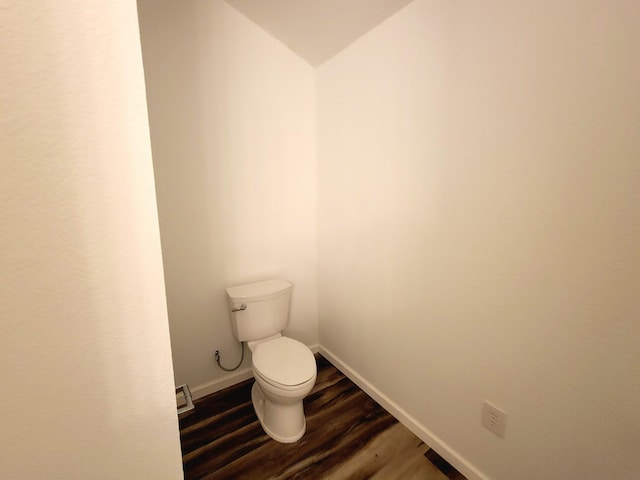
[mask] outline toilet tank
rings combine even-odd
[[[287,326],[291,293],[293,285],[288,281],[280,279],[274,279],[265,281],[226,288],[232,319],[232,329],[235,336],[239,341],[249,341],[262,339],[280,332]]]

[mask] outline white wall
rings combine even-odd
[[[640,467],[640,215],[640,61],[640,12],[635,1],[475,2],[417,0],[318,69],[319,263],[320,343],[421,423],[427,433],[451,448],[444,453],[473,476],[502,480],[638,478]],[[509,413],[506,439],[499,439],[480,426],[481,401],[486,398]]]
[[[0,5],[1,82],[0,87],[0,205],[0,360],[2,391],[2,435],[0,441],[2,477],[9,479],[130,478],[179,479],[182,474],[169,340],[141,58],[135,3],[130,1],[103,2],[2,1]]]
[[[176,383],[189,383],[196,393],[209,392],[227,377],[214,363],[213,352],[220,349],[224,365],[231,366],[239,359],[240,349],[232,334],[225,287],[275,277],[283,277],[295,283],[288,334],[308,344],[317,344],[315,118],[313,69],[272,37],[222,1],[143,1],[139,1],[139,8],[166,283]],[[248,355],[243,367],[251,365]]]

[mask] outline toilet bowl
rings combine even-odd
[[[316,381],[317,369],[313,354],[307,346],[293,339],[281,336],[270,340],[249,345],[253,353],[253,361],[252,370],[256,381],[252,388],[252,402],[259,421],[265,432],[272,438],[283,443],[297,442],[306,432],[306,422],[304,414],[303,399],[312,389]]]

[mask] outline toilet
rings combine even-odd
[[[317,368],[313,353],[306,345],[294,339],[283,336],[282,332],[288,323],[289,306],[293,286],[289,281],[279,279],[265,281],[226,288],[232,317],[232,329],[235,336],[240,342],[246,342],[252,354],[252,368],[255,381],[251,392],[254,409],[264,431],[273,439],[283,443],[294,443],[304,435],[306,426],[302,399],[312,390],[316,380]]]

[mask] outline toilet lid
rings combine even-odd
[[[316,363],[312,352],[306,345],[296,340],[285,337],[278,338],[259,344],[253,354],[253,366],[261,376],[279,384],[290,386],[300,385],[311,379],[316,372]]]

